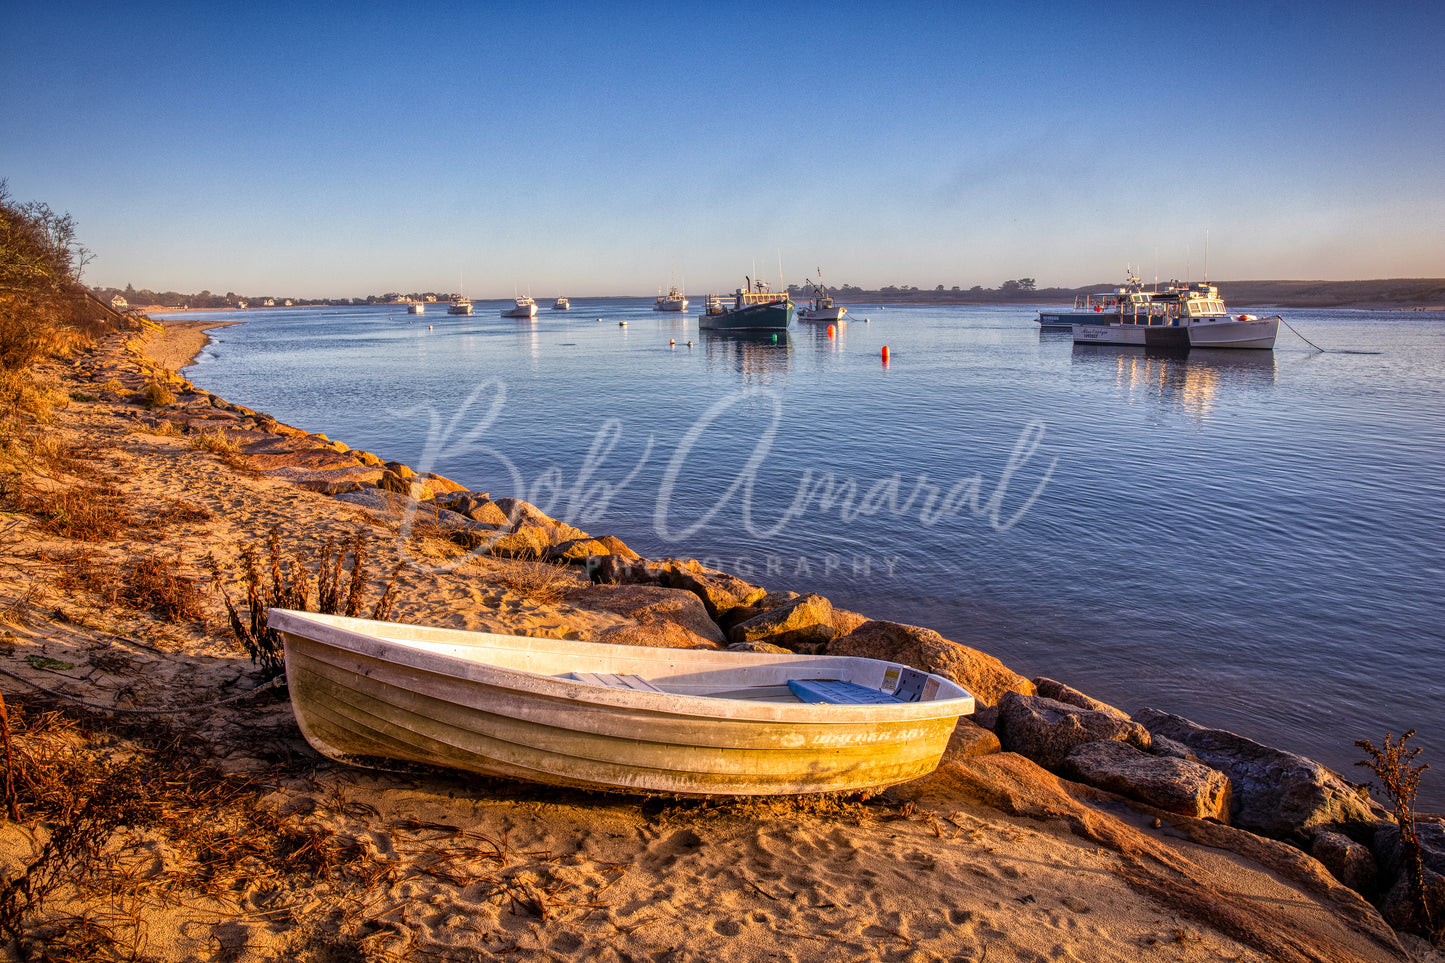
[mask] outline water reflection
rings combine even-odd
[[[813,322],[799,322],[797,338],[802,342],[809,344],[817,356],[830,359],[842,354],[845,345],[848,322],[844,320],[832,322],[817,321]]]
[[[744,385],[773,383],[787,373],[790,366],[791,343],[787,332],[740,331],[732,332],[701,330],[699,335],[708,367],[733,369],[742,374]]]
[[[1201,427],[1212,415],[1222,391],[1274,386],[1277,363],[1273,351],[1202,349],[1179,352],[1158,349],[1074,344],[1071,358],[1075,365],[1089,366],[1112,375],[1117,390],[1132,403],[1141,400],[1150,401],[1167,410],[1179,411]]]
[[[515,338],[519,353],[527,358],[529,362],[529,368],[535,370],[540,357],[540,336],[537,323],[529,319],[518,319],[515,324]]]

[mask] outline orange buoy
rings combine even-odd
[[[827,329],[827,336],[832,339],[836,333],[836,329],[835,325],[830,324]]]
[[[888,361],[890,355],[888,346],[883,346],[881,350],[881,356],[883,361],[886,362]]]

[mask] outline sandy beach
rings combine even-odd
[[[962,723],[938,773],[876,795],[782,799],[666,799],[560,790],[431,770],[373,771],[333,763],[312,750],[297,728],[284,688],[250,694],[260,676],[229,628],[223,599],[245,600],[243,551],[263,548],[273,528],[288,552],[309,560],[332,538],[367,546],[368,598],[377,598],[400,563],[394,621],[582,640],[677,639],[678,627],[618,602],[617,587],[591,585],[582,566],[466,554],[446,537],[320,491],[319,474],[370,470],[371,462],[334,441],[309,436],[305,459],[259,437],[288,437],[258,414],[226,409],[190,390],[182,375],[216,321],[167,322],[163,333],[112,339],[80,364],[51,364],[43,373],[71,400],[46,428],[59,469],[17,471],[0,525],[0,650],[13,778],[6,783],[13,814],[0,831],[0,867],[8,883],[0,930],[21,925],[64,958],[224,961],[480,960],[855,961],[1444,961],[1422,939],[1393,932],[1373,907],[1298,848],[1208,820],[1163,812],[1049,773],[972,723]],[[50,509],[81,491],[96,521],[66,527]],[[174,401],[144,408],[136,397],[150,382],[167,384]],[[137,573],[169,579],[164,605]],[[199,438],[231,437],[239,452]]]

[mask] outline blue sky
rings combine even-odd
[[[88,4],[10,0],[0,5],[0,171],[14,196],[70,211],[95,258],[85,277],[91,284],[320,297],[463,287],[470,296],[648,294],[676,279],[692,293],[730,289],[753,271],[799,283],[820,268],[831,284],[989,287],[1019,276],[1069,286],[1119,279],[1129,262],[1145,277],[1202,276],[1207,233],[1211,279],[1445,277],[1445,3],[869,3],[723,5],[554,3]]]

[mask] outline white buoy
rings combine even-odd
[[[627,323],[625,320],[619,320],[618,324],[625,327]]]

